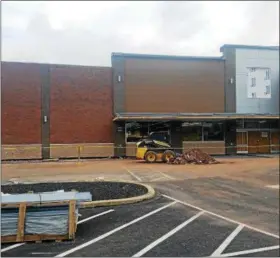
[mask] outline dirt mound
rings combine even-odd
[[[167,163],[172,164],[184,164],[188,163],[201,164],[218,164],[219,162],[208,154],[199,149],[191,149],[182,154],[178,154],[176,158],[172,159]]]

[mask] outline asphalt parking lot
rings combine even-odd
[[[90,257],[132,257],[149,257],[154,256],[158,257],[195,256],[217,256],[232,257],[236,256],[279,257],[279,237],[274,234],[254,228],[206,210],[201,207],[197,207],[165,195],[159,195],[154,199],[136,204],[115,207],[83,209],[79,211],[82,215],[79,220],[75,241],[35,243],[19,244],[2,244],[1,257],[28,257],[32,256],[41,257],[73,257],[77,256]]]

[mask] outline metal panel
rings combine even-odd
[[[199,60],[178,60],[147,58],[143,59],[137,58],[127,58],[125,61],[125,112],[153,112],[157,113],[166,112],[194,112],[201,113],[209,111],[212,112],[224,112],[224,59],[207,61]]]
[[[125,80],[124,75],[125,77],[124,70],[124,58],[120,56],[112,56],[112,60],[113,76],[112,78],[113,82],[113,107],[114,113],[117,112],[124,112],[125,110]]]
[[[244,49],[237,49],[236,52],[236,113],[262,113],[279,114],[279,50]],[[262,67],[271,69],[271,99],[253,99],[247,97],[247,67]]]
[[[236,59],[236,50],[232,48],[225,48],[224,50],[225,64],[224,82],[225,92],[224,99],[225,97],[225,103],[224,101],[225,107],[225,112],[236,112],[236,81],[235,77],[236,71],[236,63],[235,65]]]
[[[46,64],[41,64],[40,67],[41,74],[42,90],[41,89],[42,97],[42,101],[41,112],[42,118],[41,116],[42,126],[42,158],[45,159],[49,159],[50,157],[50,66]]]

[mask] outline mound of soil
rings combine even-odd
[[[102,200],[117,199],[134,197],[139,196],[146,194],[148,190],[144,186],[136,184],[131,183],[115,182],[56,182],[54,183],[47,183],[25,184],[2,185],[0,190],[4,193],[14,194],[17,193],[26,193],[32,191],[35,193],[61,190],[68,191],[75,190],[79,192],[91,192],[93,201]]]
[[[216,164],[220,163],[208,154],[199,149],[190,149],[183,154],[179,154],[176,158],[170,160],[169,163],[172,164],[184,164],[188,163],[201,164]]]

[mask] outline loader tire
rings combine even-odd
[[[167,163],[171,160],[169,159],[175,159],[176,157],[176,155],[174,151],[170,150],[166,150],[163,154],[162,161],[163,159],[163,162]]]
[[[155,163],[157,159],[157,155],[156,152],[152,151],[147,151],[147,153],[145,155],[145,161],[148,163]]]

